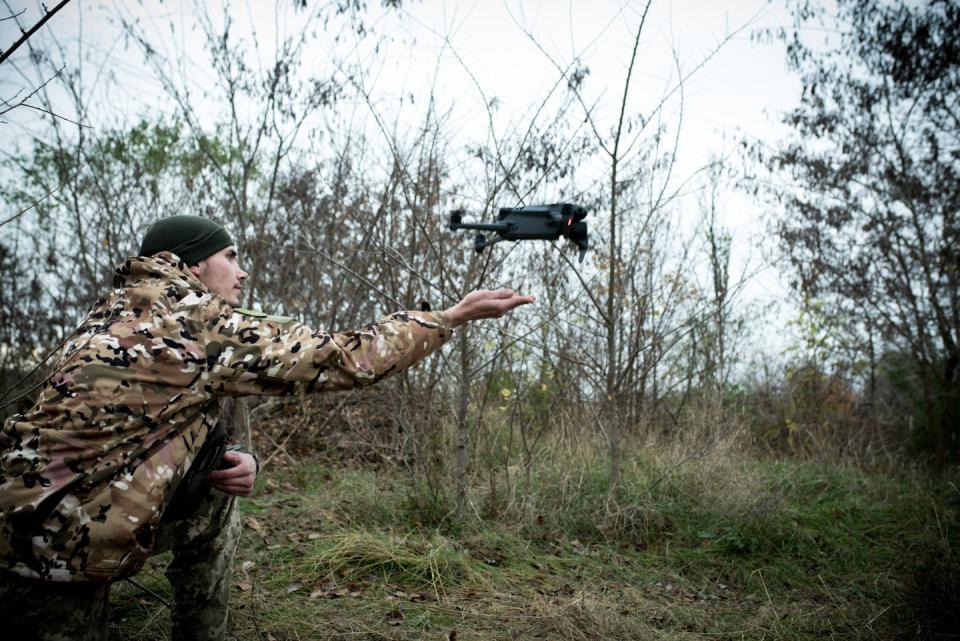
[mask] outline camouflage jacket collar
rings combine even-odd
[[[149,257],[131,257],[118,266],[114,275],[113,285],[117,288],[136,288],[161,286],[167,290],[167,295],[178,300],[193,292],[199,291],[209,293],[207,287],[190,271],[184,261],[172,252],[162,252]]]

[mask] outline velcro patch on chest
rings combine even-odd
[[[293,317],[276,315],[269,315],[263,312],[242,308],[234,308],[234,312],[249,317],[282,324],[290,323],[294,321]]]

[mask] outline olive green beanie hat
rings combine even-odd
[[[156,221],[145,234],[139,252],[140,256],[150,256],[163,251],[171,251],[179,257],[188,265],[194,265],[224,248],[234,243],[223,227],[207,218],[191,215],[176,215]]]

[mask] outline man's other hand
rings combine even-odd
[[[238,496],[249,496],[253,489],[256,476],[257,465],[253,456],[249,453],[233,451],[224,452],[223,460],[228,467],[211,472],[208,476],[208,480],[212,488],[229,495]]]
[[[477,290],[467,295],[458,303],[444,312],[448,319],[451,328],[466,322],[486,318],[498,318],[516,307],[534,302],[534,298],[530,296],[523,296],[509,289],[500,290]]]

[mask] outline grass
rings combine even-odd
[[[678,456],[644,448],[626,464],[624,490],[614,506],[608,499],[603,468],[593,451],[556,447],[527,475],[516,470],[473,485],[469,513],[459,524],[450,517],[451,497],[413,482],[403,470],[333,470],[317,463],[303,463],[263,475],[257,497],[243,502],[244,534],[235,564],[231,632],[238,639],[505,639],[791,639],[960,639],[957,605],[960,601],[960,493],[955,482],[907,473],[892,476],[833,466],[758,459],[728,451],[677,466]],[[128,584],[120,584],[113,593],[113,638],[166,639],[169,614],[157,599]],[[158,557],[136,579],[165,599],[170,597]]]

